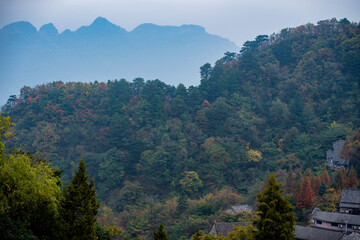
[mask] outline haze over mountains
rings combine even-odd
[[[238,51],[238,47],[227,39],[207,33],[203,27],[192,25],[183,25],[179,27],[171,26],[159,26],[152,24],[143,24],[129,32],[99,16],[91,25],[81,27],[75,31],[66,30],[60,34],[52,23],[44,25],[38,30],[29,22],[16,22],[3,27],[0,32],[0,105],[4,104],[10,95],[19,93],[20,88],[26,85],[30,86],[60,80],[65,82],[72,81],[106,81],[110,79],[117,79],[124,78],[130,81],[138,76],[146,79],[159,79],[169,84],[175,85],[182,83],[187,86],[200,84],[199,67],[208,62],[213,63],[227,51]]]

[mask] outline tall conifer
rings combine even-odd
[[[158,230],[153,232],[154,240],[169,240],[169,239],[165,230],[164,227],[163,223],[161,223]]]
[[[315,196],[316,196],[319,190],[319,188],[322,182],[322,180],[320,176],[313,176],[311,180],[311,184],[314,197]]]
[[[61,216],[63,227],[63,239],[70,240],[87,240],[96,239],[96,228],[95,224],[96,220],[95,216],[98,212],[99,204],[96,198],[96,191],[94,185],[94,179],[91,179],[88,183],[88,177],[86,173],[86,166],[82,158],[79,164],[79,170],[74,172],[76,173],[69,185],[64,190],[64,196],[61,205]]]
[[[274,173],[269,178],[267,187],[260,193],[257,196],[259,203],[257,209],[259,218],[254,221],[254,225],[256,226],[257,230],[256,235],[256,239],[279,240],[283,240],[294,239],[294,234],[295,216],[293,208],[289,202],[289,198],[284,198],[282,195],[283,191],[281,188],[281,184],[282,183],[278,184]]]

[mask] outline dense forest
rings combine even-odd
[[[176,88],[158,80],[135,79],[130,82],[124,79],[89,83],[72,82],[64,83],[59,81],[33,87],[22,87],[20,96],[11,96],[2,110],[15,124],[11,129],[13,135],[6,138],[6,149],[20,148],[24,151],[38,152],[40,158],[52,160],[52,166],[57,166],[63,171],[62,180],[66,183],[70,182],[78,162],[83,156],[89,176],[95,178],[95,186],[101,205],[97,219],[102,225],[121,226],[124,230],[123,236],[149,238],[162,221],[171,239],[187,239],[195,233],[197,227],[206,232],[214,220],[231,221],[249,221],[253,218],[252,214],[229,215],[223,211],[235,204],[256,202],[255,194],[264,188],[263,181],[269,177],[268,172],[276,172],[277,177],[286,183],[284,188],[296,210],[299,223],[306,223],[308,213],[314,205],[327,209],[336,208],[340,189],[344,187],[357,187],[360,170],[359,154],[360,150],[360,25],[346,20],[331,19],[284,30],[271,36],[261,35],[254,40],[246,42],[239,53],[228,52],[212,66],[208,63],[200,67],[201,85],[187,88],[180,83]],[[342,154],[350,160],[351,169],[346,173],[344,169],[337,171],[325,168],[326,150],[331,148],[333,142],[340,139],[347,140]]]

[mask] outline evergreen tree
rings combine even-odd
[[[259,202],[257,209],[259,218],[254,221],[254,224],[258,231],[255,234],[257,239],[277,240],[281,240],[294,239],[294,234],[295,216],[293,208],[289,202],[289,198],[284,198],[282,195],[283,191],[281,188],[281,184],[282,183],[278,184],[276,179],[275,174],[272,174],[268,180],[268,184],[265,190],[257,195],[257,198]]]
[[[96,198],[96,191],[94,185],[95,183],[93,178],[88,183],[88,177],[86,173],[86,166],[82,158],[79,164],[79,170],[75,171],[75,175],[72,179],[67,188],[64,189],[63,198],[61,205],[61,216],[63,227],[63,239],[84,240],[96,239],[96,224],[95,226],[96,219],[95,217],[98,211],[99,204]]]
[[[163,223],[161,223],[157,231],[153,231],[154,240],[169,240],[169,239],[165,230],[164,227]]]
[[[191,238],[191,240],[200,240],[202,235],[202,234],[199,229],[200,228],[196,228],[196,232]]]
[[[320,196],[322,196],[326,193],[327,187],[324,181],[323,181],[319,188],[319,191],[318,192]]]

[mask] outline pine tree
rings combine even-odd
[[[261,186],[260,190],[263,191],[264,191],[264,190],[267,186],[267,184],[271,174],[269,170],[268,169],[265,173],[264,179]]]
[[[199,229],[200,228],[196,228],[196,232],[191,238],[191,240],[200,240],[200,239],[202,235],[202,234]]]
[[[95,226],[96,219],[95,217],[98,211],[99,204],[96,198],[96,191],[94,185],[95,183],[93,178],[88,183],[88,177],[86,173],[86,166],[82,158],[79,164],[79,170],[74,172],[75,174],[68,186],[64,189],[63,198],[61,205],[61,213],[60,211],[63,227],[63,239],[80,240],[87,240],[96,239],[96,224]]]
[[[319,188],[318,194],[321,196],[322,196],[326,193],[327,189],[327,187],[324,181],[323,181]]]
[[[294,239],[294,234],[295,216],[293,208],[289,202],[289,198],[284,198],[282,195],[283,191],[281,188],[281,184],[282,183],[278,184],[274,173],[269,178],[267,187],[260,193],[257,196],[259,203],[257,207],[258,213],[258,219],[254,220],[254,224],[258,231],[256,233],[256,239],[279,240],[283,240]]]
[[[168,239],[167,234],[164,228],[164,227],[163,223],[161,223],[157,231],[153,231],[154,240],[169,240],[169,237]]]

